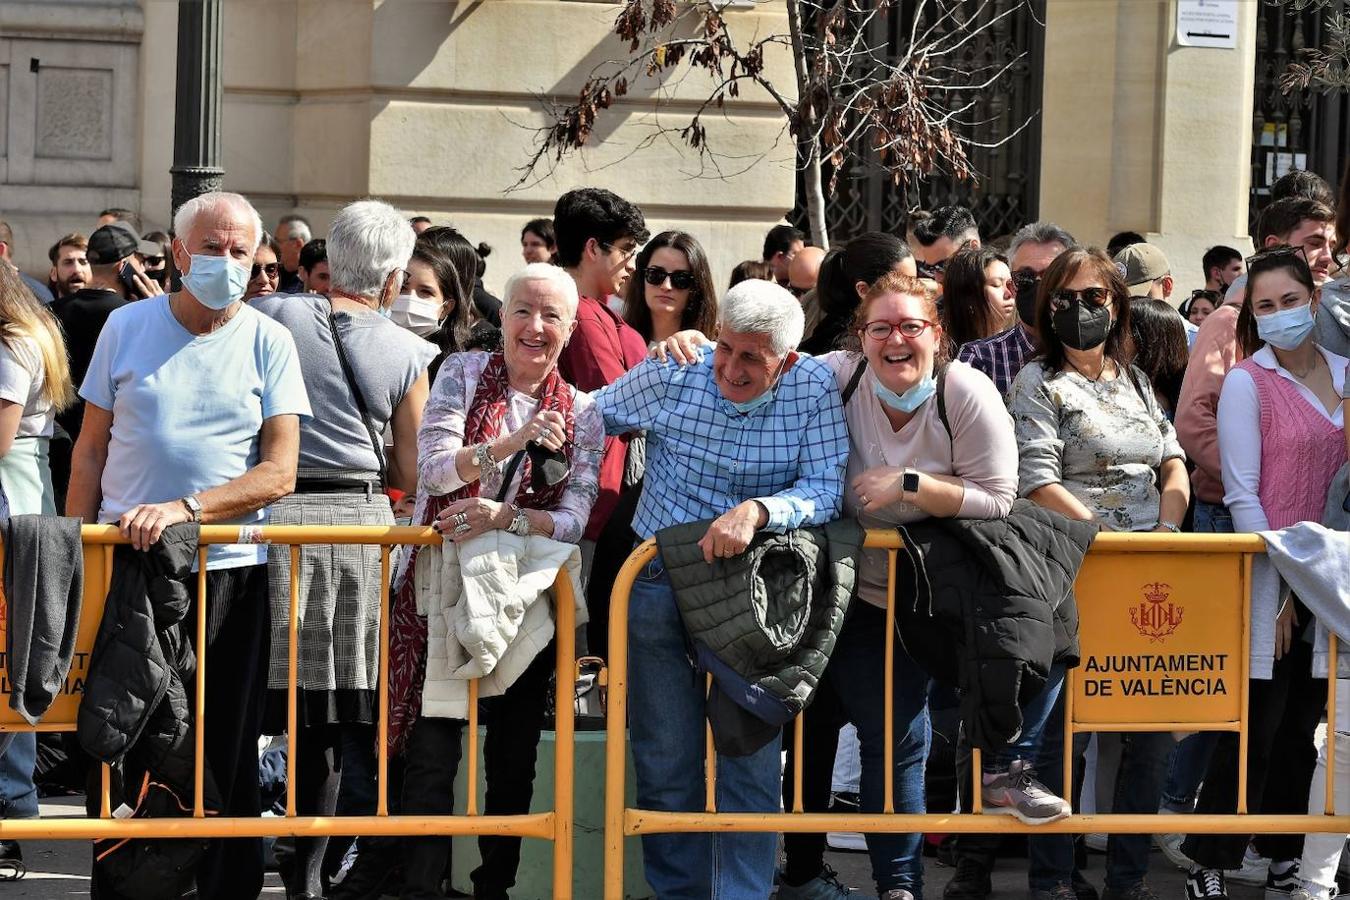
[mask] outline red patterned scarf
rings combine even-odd
[[[389,705],[388,743],[391,754],[402,751],[412,726],[421,710],[428,638],[426,617],[417,614],[414,572],[420,547],[412,547],[404,579],[393,597],[390,624]],[[500,352],[492,355],[478,382],[466,419],[464,446],[472,446],[504,436],[509,384],[504,357]],[[575,424],[572,389],[554,368],[543,382],[539,409],[560,412],[565,420],[564,453],[571,468]],[[527,453],[520,465],[521,481],[513,502],[523,508],[550,510],[558,507],[569,479],[535,492],[531,487],[531,463]],[[430,525],[443,510],[458,500],[479,496],[479,481],[475,481],[448,495],[430,496],[417,525]]]

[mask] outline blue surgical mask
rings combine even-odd
[[[728,401],[739,413],[746,415],[769,403],[774,399],[778,378],[781,374],[786,361],[785,357],[767,390],[748,401],[740,402]]]
[[[873,384],[874,393],[885,404],[893,409],[907,414],[912,413],[927,400],[935,394],[937,385],[934,377],[930,373],[902,394],[897,393],[888,388],[878,379],[874,379]]]
[[[1255,317],[1259,338],[1273,347],[1290,352],[1299,347],[1307,340],[1313,329],[1315,320],[1311,303],[1283,310]]]
[[[227,256],[203,255],[192,255],[189,271],[182,275],[182,283],[198,302],[212,310],[223,310],[244,297],[250,277],[250,269],[232,262]]]

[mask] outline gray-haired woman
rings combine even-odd
[[[361,201],[344,208],[333,222],[327,245],[332,278],[330,297],[283,295],[260,298],[253,306],[286,326],[294,336],[308,393],[320,415],[303,422],[296,492],[271,507],[271,523],[281,525],[394,525],[394,517],[384,487],[417,491],[417,435],[429,390],[427,370],[438,348],[382,316],[399,294],[416,235],[397,209],[377,201]],[[297,809],[301,814],[332,815],[335,811],[343,761],[342,746],[373,746],[379,650],[380,554],[378,546],[306,546],[301,553],[296,784]],[[273,734],[285,731],[290,583],[289,548],[276,547],[269,558],[272,642],[265,730]],[[321,866],[328,839],[297,838],[294,857],[281,866],[288,897],[322,897]],[[391,425],[395,443],[388,460],[379,437]]]

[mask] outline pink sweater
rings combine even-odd
[[[912,504],[899,503],[873,514],[863,512],[852,481],[864,471],[877,467],[912,467],[928,475],[954,475],[960,477],[965,488],[959,518],[999,518],[1007,515],[1016,496],[1018,481],[1018,452],[1011,419],[997,388],[984,374],[961,362],[949,364],[944,397],[952,433],[950,438],[938,415],[936,397],[924,403],[898,432],[893,430],[873,389],[875,375],[868,368],[845,409],[850,445],[844,503],[845,515],[857,517],[865,528],[886,528],[926,518],[928,514]],[[859,596],[878,607],[886,605],[887,564],[885,551],[866,549],[860,569]],[[842,391],[857,368],[859,355],[841,350],[820,357],[833,371]]]
[[[1328,490],[1337,472],[1346,459],[1342,430],[1313,408],[1295,386],[1276,372],[1249,359],[1237,365],[1252,377],[1260,399],[1261,464],[1258,496],[1271,530],[1279,530],[1305,521],[1322,522]]]

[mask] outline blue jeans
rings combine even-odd
[[[637,787],[637,806],[645,810],[700,812],[705,805],[705,676],[694,668],[686,647],[687,636],[679,615],[670,583],[659,557],[648,564],[635,581],[629,601],[629,728]],[[646,879],[660,900],[760,900],[772,894],[777,845],[776,833],[743,833],[729,834],[702,833],[645,835],[642,840]],[[715,801],[719,812],[777,813],[781,803],[780,740],[774,739],[750,757],[718,757]]]
[[[1188,736],[1179,742],[1171,756],[1162,798],[1162,802],[1169,812],[1189,813],[1193,810],[1200,786],[1206,774],[1211,757],[1218,740],[1219,732],[1201,732]]]
[[[0,818],[36,818],[39,814],[38,794],[34,783],[34,773],[36,762],[36,733],[14,733],[11,743],[0,757]]]
[[[1029,760],[1035,763],[1039,757],[1038,753],[1043,733],[1047,727],[1061,731],[1059,746],[1062,748],[1063,716],[1062,704],[1058,703],[1065,676],[1065,667],[1060,663],[1054,663],[1050,669],[1045,686],[1040,693],[1022,708],[1022,729],[1018,739],[996,754],[985,754],[982,768],[987,773],[1006,772],[1013,761]],[[1058,708],[1059,714],[1057,718],[1051,718]]]
[[[1115,786],[1113,813],[1156,813],[1166,773],[1168,757],[1174,742],[1170,733],[1127,733],[1122,735],[1124,744],[1121,763]],[[1070,884],[1075,873],[1072,835],[1046,835],[1028,837],[1029,885],[1032,891],[1047,891],[1059,884]],[[1115,834],[1108,838],[1105,886],[1112,891],[1127,891],[1144,881],[1148,868],[1151,836]],[[1038,779],[1049,789],[1064,797],[1063,747],[1064,731],[1061,726],[1044,729],[1037,766]],[[1074,739],[1073,757],[1077,766],[1086,750],[1091,735],[1079,732]],[[1051,721],[1063,722],[1063,691],[1051,714]]]
[[[1193,532],[1198,533],[1234,533],[1234,529],[1231,514],[1225,505],[1206,502],[1197,498],[1193,518]]]
[[[834,691],[847,716],[857,729],[861,760],[860,806],[863,813],[881,813],[884,797],[885,704],[884,679],[886,627],[885,611],[860,599],[853,600],[821,684]],[[893,803],[896,813],[921,813],[925,811],[924,771],[931,735],[927,705],[928,675],[910,658],[898,638],[895,643],[892,708],[893,730]],[[871,834],[865,835],[878,893],[902,887],[921,900],[923,883],[922,834]]]

